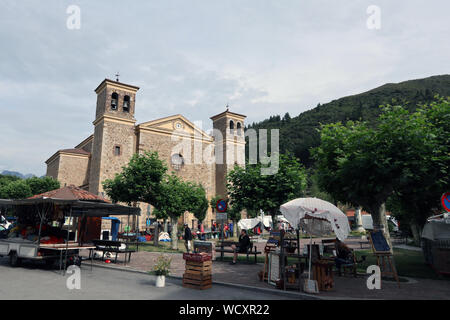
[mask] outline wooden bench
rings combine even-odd
[[[127,248],[125,249],[120,249],[121,245],[126,243],[120,241],[100,240],[92,240],[92,241],[96,248],[94,249],[97,251],[101,251],[103,252],[102,257],[102,261],[103,261],[105,253],[109,252],[110,253],[115,253],[115,263],[117,263],[118,254],[120,253],[124,253],[125,255],[125,262],[130,262],[131,258],[131,253],[136,252],[135,250],[131,250]],[[128,255],[128,260],[127,257],[127,253]]]
[[[368,241],[359,241],[360,247],[360,249],[363,249],[363,245],[368,245],[370,249],[370,242]]]
[[[222,241],[215,250],[216,252],[220,252],[221,253],[220,260],[222,260],[223,262],[224,257],[224,253],[234,253],[234,250],[230,248],[233,244],[237,246],[239,245],[239,242],[226,241]],[[236,252],[239,254],[245,254],[247,258],[247,262],[249,262],[249,257],[250,255],[254,255],[254,262],[256,265],[257,261],[257,256],[258,254],[262,254],[262,252],[258,251],[255,245],[254,247],[252,242],[250,242],[250,246],[248,247],[246,252]]]

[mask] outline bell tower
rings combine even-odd
[[[135,100],[138,87],[111,80],[105,78],[95,90],[97,97],[96,114],[94,123],[94,135],[91,162],[89,185],[89,191],[95,194],[100,194],[103,192],[102,183],[104,180],[114,178],[115,173],[122,171],[122,166],[126,165],[131,157],[136,152],[135,117]]]
[[[226,175],[233,169],[235,165],[245,166],[245,146],[244,123],[246,116],[236,113],[230,112],[227,105],[227,109],[226,111],[212,117],[210,118],[213,122],[213,134],[215,142],[216,178],[216,194],[225,197],[227,194],[227,190],[226,186],[227,182]]]

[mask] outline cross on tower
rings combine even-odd
[[[116,81],[119,82],[119,77],[120,75],[118,71],[115,75],[116,77]]]

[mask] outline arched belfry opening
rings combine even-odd
[[[123,112],[130,112],[130,96],[126,95],[124,96],[123,107]]]
[[[111,109],[113,110],[117,110],[118,100],[119,97],[117,93],[115,92],[113,92],[111,96]]]

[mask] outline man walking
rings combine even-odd
[[[187,223],[186,225],[185,223],[184,228],[185,226],[184,233],[185,246],[188,253],[190,252],[191,248],[192,233],[190,228],[189,228]]]

